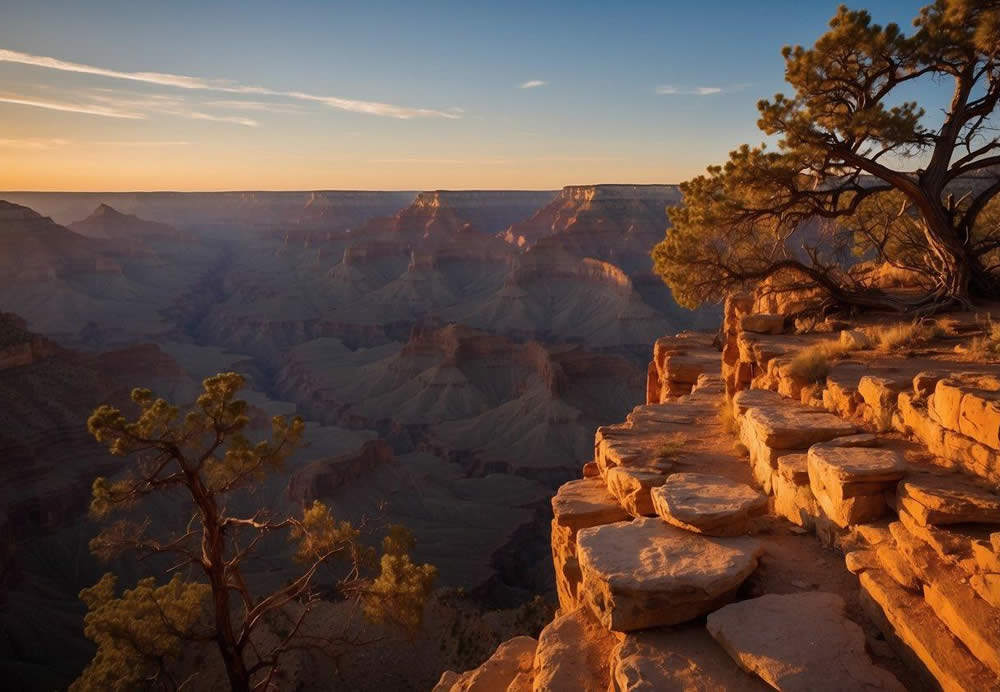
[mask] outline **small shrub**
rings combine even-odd
[[[824,381],[830,371],[831,349],[827,343],[810,346],[798,352],[789,365],[789,374],[794,377],[811,383]],[[830,342],[835,343],[839,346],[839,342]]]

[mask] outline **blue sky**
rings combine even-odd
[[[837,7],[835,2],[630,2],[626,3],[332,2],[36,2],[3,7],[0,46],[10,59],[0,62],[0,164],[0,189],[303,189],[556,188],[566,184],[601,182],[678,182],[721,160],[736,145],[761,141],[755,126],[757,99],[783,90],[781,45],[813,42]],[[922,2],[868,2],[876,21],[909,24]],[[44,57],[63,61],[56,70],[42,65]],[[151,80],[134,74],[158,72]]]

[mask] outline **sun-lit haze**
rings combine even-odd
[[[434,12],[420,3],[237,2],[107,3],[5,2],[0,23],[0,189],[68,190],[373,189],[497,188],[554,189],[566,184],[608,181],[676,182],[697,173],[743,141],[760,141],[753,126],[756,100],[782,89],[780,45],[812,42],[836,7],[827,2],[707,3],[636,2],[624,9],[597,2],[504,4],[434,3]],[[869,2],[876,21],[908,23],[920,3]]]

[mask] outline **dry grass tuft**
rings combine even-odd
[[[815,344],[799,351],[792,360],[789,366],[789,373],[794,377],[810,383],[824,382],[831,368],[831,361],[842,357],[851,350],[839,341],[834,340]]]
[[[676,434],[664,437],[656,451],[656,455],[658,459],[671,459],[680,455],[685,450],[685,439],[683,434]]]
[[[872,343],[875,350],[892,353],[906,352],[918,347],[926,345],[936,339],[955,334],[955,320],[941,319],[943,320],[926,320],[921,323],[902,324],[868,327],[864,331]]]
[[[974,337],[969,344],[967,353],[971,357],[978,359],[994,359],[1000,356],[1000,323],[994,323],[991,318],[987,320],[983,327],[984,335],[981,337]]]
[[[720,398],[717,408],[718,419],[724,431],[729,434],[734,434],[738,432],[738,427],[734,413],[733,406],[724,393]]]

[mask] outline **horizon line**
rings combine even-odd
[[[20,189],[0,190],[0,195],[11,194],[214,194],[237,193],[290,193],[313,192],[354,192],[387,193],[462,192],[536,192],[559,191],[567,188],[576,187],[624,186],[639,187],[678,186],[681,183],[644,183],[622,182],[603,182],[601,183],[577,183],[567,184],[560,187],[484,187],[462,188],[400,188],[396,189],[356,188],[301,188],[189,189],[153,189],[131,190],[127,189],[111,190],[42,190]]]

